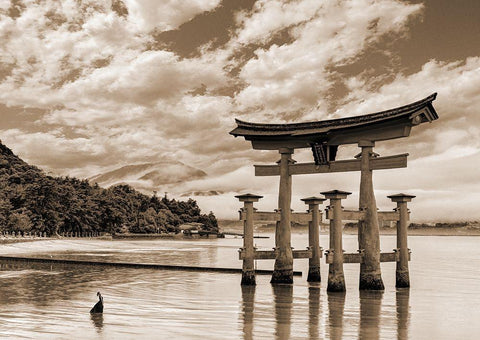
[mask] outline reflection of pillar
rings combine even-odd
[[[275,310],[276,328],[275,335],[277,339],[290,339],[291,319],[291,314],[293,299],[293,287],[290,285],[273,285],[273,290]]]
[[[382,291],[360,291],[360,312],[359,335],[359,340],[374,340],[380,338],[380,327],[381,305],[382,301],[383,293]]]
[[[396,298],[397,332],[397,340],[408,340],[409,312],[409,289],[403,289],[401,290],[397,290],[396,294]]]
[[[279,150],[281,157],[279,164],[280,168],[280,173],[279,196],[278,205],[280,212],[280,220],[277,224],[276,233],[276,247],[277,253],[275,261],[274,272],[271,279],[271,283],[293,283],[293,256],[291,246],[291,206],[292,184],[291,176],[289,173],[289,164],[293,162],[291,156],[293,149],[287,148],[282,148]]]
[[[309,339],[319,339],[319,329],[318,331],[319,323],[320,301],[320,286],[308,286],[309,296]]]
[[[309,223],[309,247],[312,251],[312,256],[309,260],[309,269],[307,281],[310,282],[321,282],[320,263],[320,258],[321,252],[319,244],[319,227],[320,221],[319,208],[319,204],[321,204],[326,200],[318,197],[310,197],[308,198],[302,199],[309,207],[309,211],[311,214],[311,220]]]
[[[333,216],[330,219],[330,243],[328,252],[329,256],[333,251],[333,263],[329,264],[328,284],[327,291],[334,292],[345,291],[345,282],[343,268],[343,257],[342,234],[342,212],[341,199],[344,199],[352,193],[336,190],[325,192],[320,193],[330,200],[330,206],[329,208]]]
[[[242,271],[242,278],[241,285],[255,285],[254,254],[254,242],[253,238],[254,236],[253,227],[254,229],[253,220],[253,203],[257,201],[264,196],[261,196],[249,194],[241,195],[235,196],[237,198],[242,202],[244,202],[244,208],[246,217],[244,221],[244,227],[243,250],[244,253]]]
[[[358,145],[362,148],[361,157],[361,175],[359,209],[366,212],[364,219],[360,220],[358,224],[358,233],[359,249],[363,251],[363,261],[360,266],[360,273],[359,288],[369,290],[384,290],[384,285],[381,277],[380,260],[380,242],[378,216],[376,202],[373,188],[372,171],[370,167],[370,159],[373,154],[373,150],[374,142],[366,141],[361,141]]]
[[[328,295],[329,322],[329,332],[330,334],[329,339],[334,340],[341,340],[343,332],[343,320],[345,301],[345,292],[329,292]]]
[[[245,285],[241,287],[242,291],[242,304],[243,326],[243,336],[244,340],[249,340],[253,339],[253,330],[254,310],[254,306],[255,286]]]
[[[398,194],[396,195],[387,196],[393,201],[397,203],[397,211],[399,212],[400,218],[397,222],[397,250],[399,253],[399,260],[396,264],[396,288],[405,288],[410,287],[408,262],[409,256],[409,251],[407,243],[408,212],[407,203],[411,201],[416,196],[403,194]]]

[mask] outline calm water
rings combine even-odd
[[[358,264],[345,264],[347,294],[326,294],[327,266],[322,263],[322,285],[309,285],[306,281],[307,260],[295,260],[295,270],[303,270],[303,277],[295,277],[295,285],[271,287],[268,276],[257,276],[257,287],[240,287],[240,274],[205,273],[116,268],[99,268],[86,266],[7,264],[0,264],[0,338],[63,339],[334,339],[480,339],[480,237],[431,237],[411,236],[408,245],[413,251],[410,269],[412,289],[408,290],[396,290],[394,286],[395,266],[392,262],[381,265],[386,289],[384,293],[358,293]],[[237,252],[242,243],[242,238],[181,241],[168,240],[138,241],[62,240],[0,245],[2,255],[45,255],[64,258],[161,263],[226,267],[241,267]],[[88,312],[96,301],[96,291],[101,291],[104,296],[105,309],[103,316],[92,318]],[[297,249],[304,248],[307,242],[307,234],[293,233],[293,246]],[[382,236],[382,250],[389,251],[395,246],[395,236]],[[344,247],[348,252],[356,250],[356,236],[344,236]],[[272,248],[274,240],[270,239],[255,239],[258,247]],[[273,261],[258,261],[257,268],[273,269]],[[321,245],[327,245],[327,237],[321,236]]]

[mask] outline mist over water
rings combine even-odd
[[[241,287],[239,274],[169,271],[165,270],[41,264],[0,263],[0,337],[35,339],[304,339],[472,339],[480,337],[480,295],[480,250],[478,237],[458,237],[410,236],[409,245],[413,252],[410,264],[411,289],[395,290],[395,263],[382,263],[382,275],[387,290],[383,292],[358,292],[358,264],[345,264],[346,294],[326,294],[327,267],[322,260],[322,284],[309,284],[305,281],[309,260],[295,260],[294,269],[303,271],[303,277],[295,277],[293,285],[269,285],[270,276],[257,276],[257,287]],[[155,240],[149,241],[57,240],[1,245],[2,255],[49,256],[56,258],[227,267],[241,267],[237,250],[242,244],[242,238],[204,240]],[[97,302],[96,291],[103,293],[105,307],[103,315],[90,316],[89,310]],[[292,245],[295,249],[305,248],[308,238],[306,232],[293,232]],[[344,235],[344,249],[349,252],[356,251],[356,235]],[[395,236],[381,236],[382,251],[391,251],[395,246]],[[258,248],[272,248],[274,241],[273,235],[268,239],[255,239]],[[273,269],[273,261],[257,261],[257,268]],[[327,236],[322,235],[320,241],[324,248],[328,243]]]

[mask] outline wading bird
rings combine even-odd
[[[90,313],[103,313],[103,298],[100,292],[97,292],[97,296],[99,297],[99,300],[93,307],[90,311]]]

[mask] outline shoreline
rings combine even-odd
[[[130,234],[110,236],[88,237],[38,237],[34,238],[30,237],[4,237],[0,238],[0,245],[29,242],[52,240],[80,240],[84,239],[93,240],[144,240],[167,239],[172,240],[195,240],[201,238],[188,236],[180,234]],[[480,236],[480,229],[474,228],[433,228],[418,228],[408,229],[408,236]],[[380,228],[380,235],[386,236],[390,235],[395,237],[396,233],[396,228]],[[263,227],[255,228],[255,233],[259,234],[266,233],[275,233],[275,227]],[[343,228],[343,235],[357,235],[357,230],[354,228]],[[308,227],[296,227],[292,228],[292,233],[300,231],[303,233],[308,233]],[[238,227],[231,226],[221,230],[224,232],[238,232]],[[321,228],[320,235],[328,234],[328,230]],[[209,239],[205,237],[201,239]],[[209,237],[216,240],[216,238]]]
[[[126,240],[151,240],[158,239],[181,240],[213,239],[217,239],[216,233],[208,236],[201,236],[197,234],[190,235],[186,235],[183,233],[165,233],[163,234],[127,234],[105,235],[93,237],[75,237],[53,236],[40,237],[24,236],[16,236],[14,237],[10,236],[6,237],[4,236],[0,237],[0,245],[5,244],[9,244],[25,242],[43,241],[50,240],[108,240],[110,241],[115,240],[119,241]]]
[[[0,237],[0,245],[3,244],[10,244],[24,242],[46,241],[49,240],[65,240],[88,239],[93,240],[91,239],[102,240],[110,240],[113,238],[110,236],[86,237],[47,237],[49,236],[43,237],[19,236],[21,237]]]

